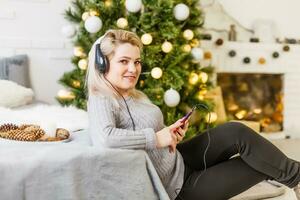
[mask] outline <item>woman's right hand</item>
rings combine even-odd
[[[177,143],[177,139],[176,134],[173,133],[183,124],[180,119],[173,124],[169,126],[164,128],[156,133],[157,141],[157,148],[163,148],[169,146],[170,146],[170,150],[173,152],[175,151]]]

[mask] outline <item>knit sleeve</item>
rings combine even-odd
[[[139,130],[134,131],[125,129],[117,128],[116,119],[117,107],[113,103],[111,98],[107,97],[90,96],[88,102],[89,127],[89,131],[92,135],[91,138],[94,145],[102,145],[97,143],[97,138],[107,147],[114,148],[137,149],[144,149],[148,150],[156,148],[156,136],[155,132],[153,128],[147,128]]]

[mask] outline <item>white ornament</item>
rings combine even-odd
[[[141,38],[141,40],[144,45],[148,45],[151,44],[151,43],[153,39],[151,35],[152,34],[145,33],[147,34],[143,34]]]
[[[123,29],[128,26],[128,22],[127,19],[123,18],[119,18],[117,21],[117,25],[118,27]]]
[[[163,73],[162,69],[158,67],[156,67],[152,69],[151,72],[151,76],[156,79],[162,78],[161,77]]]
[[[130,12],[136,13],[137,12],[140,10],[141,10],[142,6],[142,0],[126,0],[125,5],[126,9]]]
[[[184,21],[185,20],[189,17],[190,11],[188,6],[182,3],[178,4],[174,7],[173,13],[176,19],[180,21]]]
[[[172,107],[174,107],[178,105],[180,101],[180,97],[179,93],[175,90],[171,88],[172,89],[167,90],[164,95],[164,100],[167,106]]]
[[[162,46],[162,51],[166,53],[169,53],[172,49],[173,48],[172,43],[171,43],[167,41],[163,43]]]
[[[194,35],[193,31],[189,29],[188,29],[183,32],[183,36],[186,40],[190,40],[193,39]]]
[[[87,59],[81,59],[78,63],[79,68],[83,70],[86,70],[88,65],[88,63]]]
[[[90,13],[88,12],[84,12],[82,15],[82,19],[83,21],[87,20],[87,19],[90,15]]]
[[[102,21],[99,17],[95,16],[91,16],[86,19],[88,20],[86,20],[84,25],[86,30],[90,33],[97,33],[102,27]]]
[[[67,26],[63,26],[61,30],[61,33],[66,37],[70,38],[74,36],[76,32],[75,27],[71,25],[65,25]]]
[[[202,49],[197,47],[193,48],[192,47],[191,53],[195,60],[200,61],[202,58],[203,60],[204,54],[204,53]]]

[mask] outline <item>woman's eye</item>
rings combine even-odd
[[[129,62],[126,60],[121,60],[120,62],[125,65]]]
[[[141,61],[135,61],[135,65],[141,65]]]

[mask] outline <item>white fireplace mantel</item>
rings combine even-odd
[[[215,67],[216,72],[245,73],[255,73],[278,74],[283,74],[284,76],[283,90],[284,96],[284,121],[283,125],[284,131],[280,133],[273,134],[275,139],[278,136],[288,135],[294,138],[300,138],[300,45],[289,45],[290,49],[288,52],[282,50],[284,45],[275,43],[270,44],[262,43],[257,43],[235,42],[224,41],[223,45],[218,46],[212,41],[201,41],[201,46],[204,51],[210,51],[212,54],[211,64]],[[243,63],[243,57],[249,57],[252,61],[248,64]],[[236,53],[236,57],[231,57],[227,54],[230,50],[234,50]],[[266,63],[262,65],[257,61],[262,57],[266,59]],[[272,55],[276,50],[279,54],[279,58],[273,58]]]

